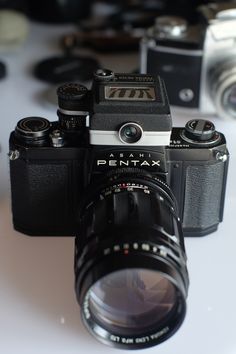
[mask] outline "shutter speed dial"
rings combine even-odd
[[[202,141],[211,140],[214,135],[215,131],[215,127],[213,123],[209,121],[205,120],[198,120],[194,120],[188,121],[185,127],[185,135],[191,139],[193,140]]]
[[[186,141],[193,144],[202,145],[209,145],[216,143],[220,138],[220,136],[218,132],[216,132],[215,127],[213,123],[207,120],[199,119],[195,119],[188,121],[185,126],[185,128],[181,135],[182,138]]]

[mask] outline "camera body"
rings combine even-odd
[[[161,75],[165,81],[169,98],[172,105],[198,110],[202,113],[213,114],[217,113],[224,118],[236,118],[236,106],[235,102],[236,82],[236,63],[235,59],[236,49],[235,42],[236,20],[236,7],[234,3],[212,3],[198,7],[199,18],[197,24],[188,24],[186,20],[182,18],[170,16],[161,17],[157,18],[156,23],[153,27],[148,30],[141,43],[141,72],[156,75],[157,73]]]
[[[143,171],[171,188],[179,206],[179,216],[185,236],[199,236],[207,234],[217,229],[218,223],[222,221],[228,163],[228,152],[223,134],[216,132],[212,123],[208,121],[196,120],[188,122],[185,128],[173,128],[164,82],[158,77],[139,74],[114,74],[107,70],[99,70],[96,74],[91,91],[77,84],[67,84],[58,89],[59,102],[58,121],[52,122],[40,117],[32,117],[21,119],[10,136],[10,167],[13,221],[16,230],[34,236],[46,235],[57,236],[76,235],[78,226],[78,210],[84,195],[105,175],[117,171],[121,174],[127,171]],[[114,193],[119,193],[121,188],[132,191],[133,185],[118,186]]]

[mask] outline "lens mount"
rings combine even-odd
[[[127,144],[134,144],[138,142],[142,139],[143,135],[143,130],[141,126],[136,123],[131,122],[123,124],[119,130],[119,137],[122,143]]]
[[[81,306],[81,313],[84,324],[95,337],[102,342],[115,347],[134,349],[150,347],[162,342],[172,335],[180,326],[185,316],[188,284],[188,278],[181,226],[177,216],[176,205],[171,192],[165,183],[154,179],[146,175],[139,176],[136,171],[136,175],[128,174],[110,177],[95,188],[91,188],[80,210],[81,225],[79,236],[76,240],[75,257],[75,288],[78,301]]]

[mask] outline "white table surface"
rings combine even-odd
[[[9,132],[13,130],[18,120],[26,116],[35,115],[43,116],[50,120],[56,120],[56,108],[45,103],[42,97],[48,85],[33,78],[31,72],[35,63],[44,57],[61,53],[57,43],[59,35],[71,30],[70,27],[41,26],[35,24],[31,26],[30,36],[26,44],[15,52],[0,55],[1,59],[7,64],[8,72],[6,79],[0,81],[0,143],[1,147],[0,160],[0,354],[40,354],[117,353],[117,350],[101,344],[88,334],[81,323],[79,307],[76,302],[74,293],[73,254],[73,238],[30,238],[14,231],[11,222],[9,171],[7,154]],[[182,326],[177,333],[161,345],[144,350],[145,353],[174,354],[236,354],[236,223],[236,121],[224,121],[213,116],[212,120],[218,129],[226,135],[231,156],[224,219],[217,232],[203,238],[186,239],[186,246],[190,279],[187,316]],[[134,54],[129,57],[121,55],[115,59],[111,56],[101,58],[105,66],[120,72],[134,69],[138,61]],[[191,116],[173,111],[174,126],[183,126]]]

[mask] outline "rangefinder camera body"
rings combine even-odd
[[[214,3],[198,7],[199,16],[198,23],[189,25],[185,19],[171,16],[160,17],[156,19],[156,24],[148,30],[144,38],[141,43],[141,72],[156,75],[157,73],[161,75],[165,81],[170,102],[173,105],[197,110],[205,114],[217,114],[224,118],[236,118],[236,62],[235,58],[236,52],[235,38],[236,28],[236,6],[232,3]]]
[[[74,83],[61,86],[58,90],[58,121],[50,122],[42,117],[30,117],[21,119],[10,137],[10,168],[13,221],[16,230],[34,236],[75,235],[75,288],[77,299],[81,307],[82,320],[89,331],[102,342],[116,347],[129,349],[144,348],[158,344],[170,337],[180,326],[185,316],[188,287],[188,276],[183,236],[198,236],[205,235],[215,230],[222,219],[228,163],[228,153],[224,136],[216,130],[211,122],[203,120],[193,120],[188,122],[185,128],[173,128],[164,82],[158,77],[139,74],[115,74],[108,70],[99,69],[95,74],[92,90]]]

